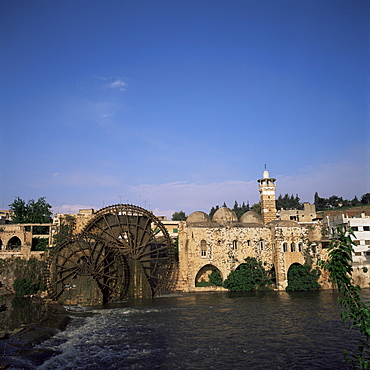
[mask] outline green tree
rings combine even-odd
[[[257,213],[257,214],[261,214],[261,207],[260,203],[254,203],[256,204],[252,205],[251,210]]]
[[[361,205],[361,203],[357,197],[358,196],[354,196],[354,197],[351,202],[352,207],[353,206],[357,206]]]
[[[337,286],[343,297],[338,299],[342,307],[341,317],[344,323],[348,320],[352,321],[351,328],[357,328],[362,336],[357,353],[353,354],[349,357],[347,351],[345,352],[346,362],[351,362],[353,368],[370,369],[370,311],[369,306],[362,301],[359,294],[361,290],[359,286],[354,285],[352,277],[353,268],[352,267],[352,255],[354,252],[354,240],[355,236],[352,230],[347,233],[343,228],[338,227],[335,235],[330,244],[329,249],[328,260],[319,262],[320,267],[328,271],[332,280]]]
[[[52,223],[52,212],[51,210],[52,206],[46,202],[46,198],[44,197],[39,198],[36,202],[32,199],[25,203],[25,201],[18,197],[9,205],[9,208],[12,213],[12,219],[14,223]]]
[[[361,203],[365,205],[368,204],[370,204],[370,193],[365,193],[367,194],[362,195],[361,199]]]
[[[49,240],[46,238],[35,237],[33,238],[32,239],[32,243],[31,250],[36,251],[47,251],[48,249]]]
[[[209,218],[210,216],[211,220],[215,212],[219,209],[219,205],[216,205],[216,207],[212,207],[209,214]]]
[[[209,275],[209,281],[214,285],[218,286],[222,286],[222,278],[220,272],[217,270],[213,270]]]
[[[182,211],[176,212],[172,215],[172,221],[186,221],[187,217],[184,211],[180,210]]]
[[[314,196],[314,203],[317,211],[319,211],[323,210],[327,208],[327,202],[325,198],[320,198],[317,191]]]
[[[231,272],[223,284],[224,287],[232,291],[247,291],[269,289],[269,285],[273,283],[272,282],[269,277],[268,271],[266,271],[262,264],[262,262],[253,257],[248,257],[245,259],[245,263],[241,264],[237,269]]]
[[[321,273],[319,269],[314,269],[309,265],[293,264],[288,271],[288,285],[286,289],[288,291],[311,291],[320,289],[321,287],[317,280],[320,277]]]

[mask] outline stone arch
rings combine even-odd
[[[296,262],[292,263],[291,263],[289,267],[286,271],[287,271],[286,276],[287,282],[289,285],[289,277],[292,266],[298,266],[302,267],[304,266],[300,263]]]
[[[10,238],[7,244],[6,250],[17,250],[21,249],[21,241],[19,237],[15,236],[14,236]]]
[[[202,267],[201,267],[196,275],[195,280],[195,286],[196,286],[200,283],[204,282],[205,283],[209,283],[209,275],[214,271],[216,271],[220,273],[221,278],[222,278],[222,274],[220,270],[215,266],[211,264],[207,264]]]

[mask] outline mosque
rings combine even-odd
[[[238,219],[234,211],[226,207],[219,208],[211,219],[205,212],[199,211],[194,212],[188,216],[187,220],[179,223],[178,236],[179,268],[177,289],[183,291],[192,291],[197,290],[196,285],[202,281],[206,282],[210,273],[215,270],[219,272],[223,280],[248,257],[254,257],[260,260],[276,279],[276,289],[283,290],[288,286],[288,270],[294,264],[310,264],[314,266],[327,245],[323,242],[321,232],[322,226],[317,218],[312,205],[305,204],[305,211],[301,211],[300,217],[290,215],[289,211],[277,211],[275,197],[276,179],[270,177],[269,173],[265,169],[262,179],[258,180],[260,196],[261,216],[253,211],[246,212]]]

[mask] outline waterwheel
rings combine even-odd
[[[142,291],[147,285],[150,289],[150,294],[154,295],[169,288],[173,284],[175,259],[172,241],[166,229],[159,219],[154,216],[153,213],[140,207],[128,204],[120,204],[104,208],[97,212],[95,216],[85,227],[84,231],[96,235],[115,246],[124,257],[128,264],[130,272],[130,282],[131,296],[141,296],[145,295]]]
[[[114,243],[107,243],[107,241],[95,235],[84,233],[78,235],[56,247],[50,254],[48,262],[47,287],[51,298],[58,301],[63,304],[80,304],[88,305],[101,304],[120,299],[125,294],[128,284],[128,271],[127,264],[123,255],[114,247]]]

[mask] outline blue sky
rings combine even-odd
[[[6,208],[18,196],[26,200],[45,196],[55,212],[74,212],[81,208],[98,208],[121,202],[134,204],[153,210],[155,214],[171,216],[173,212],[183,210],[188,214],[197,210],[209,211],[212,206],[225,202],[232,208],[234,201],[255,203],[259,201],[257,179],[261,177],[266,163],[271,176],[277,178],[277,194],[298,194],[302,201],[312,202],[316,190],[322,198],[336,195],[351,199],[370,191],[369,88],[370,3],[366,1],[330,0],[230,0],[112,1],[94,0],[5,0],[0,3],[1,61],[0,120],[2,157],[0,171],[0,208]]]

